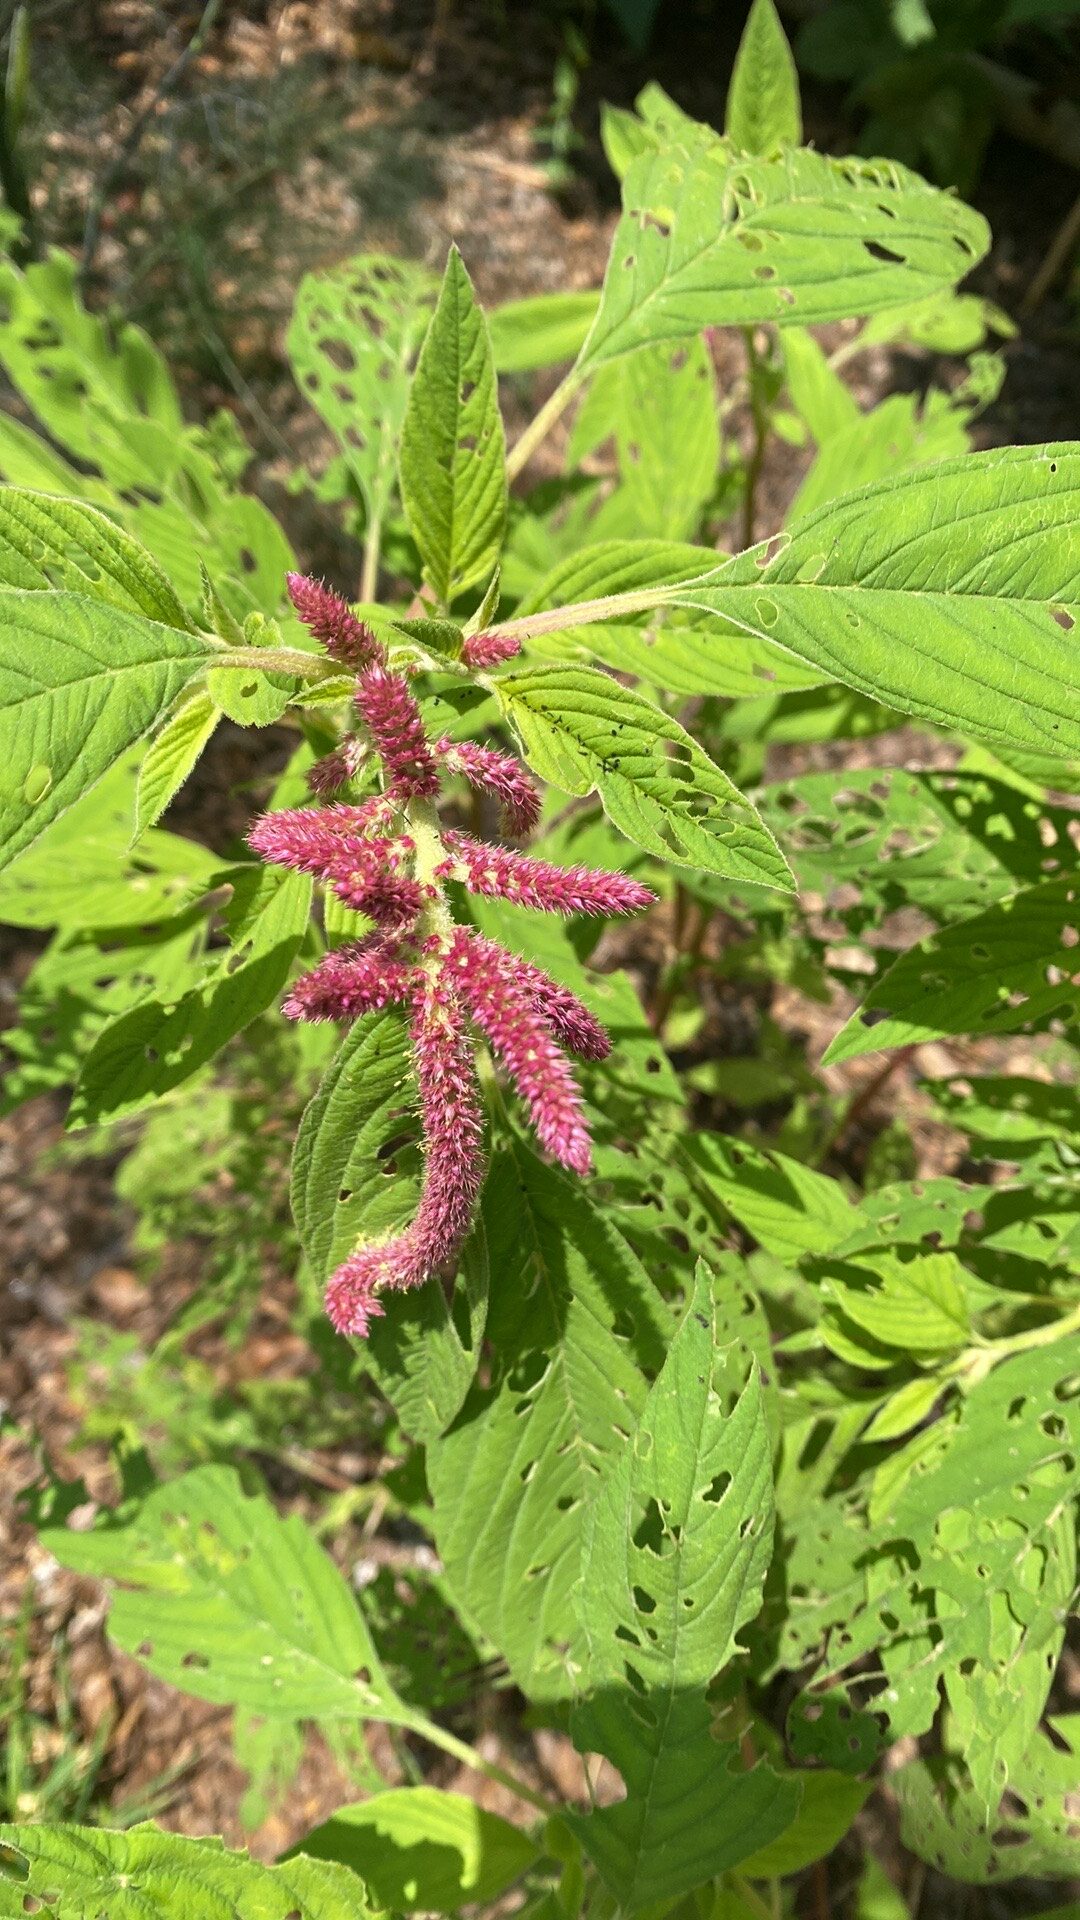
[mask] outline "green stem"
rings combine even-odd
[[[501,1785],[547,1817],[560,1812],[559,1807],[512,1774],[495,1763],[489,1762],[473,1747],[434,1723],[423,1719],[405,1723],[409,1729],[478,1773]]]
[[[215,666],[291,674],[307,680],[341,679],[346,693],[353,682],[346,682],[339,665],[323,657],[287,647],[274,648],[224,648],[213,653],[211,664]]]
[[[377,591],[381,545],[381,520],[373,515],[365,532],[359,594],[360,601],[364,604],[375,602]]]
[[[512,481],[517,477],[562,414],[583,381],[583,374],[575,367],[565,376],[508,453],[506,464],[507,480]]]
[[[979,1384],[999,1362],[1015,1354],[1055,1343],[1058,1339],[1080,1329],[1080,1303],[1059,1319],[1011,1336],[992,1341],[981,1342],[966,1349],[948,1371],[951,1376],[962,1378],[969,1387]]]
[[[500,624],[490,630],[494,633],[522,640],[531,637],[593,622],[617,618],[623,615],[652,610],[670,603],[676,590],[668,585],[617,594],[542,611]],[[714,567],[696,583],[682,582],[683,587],[699,583],[718,570]]]
[[[416,937],[421,942],[434,934],[444,948],[448,947],[453,937],[455,925],[438,873],[448,857],[441,835],[438,817],[434,804],[428,800],[412,799],[405,809],[409,835],[415,844],[414,877],[421,886],[434,888],[434,896],[422,910],[417,922]]]
[[[742,521],[742,545],[745,550],[753,545],[756,514],[756,495],[763,465],[767,433],[767,415],[761,404],[758,373],[759,361],[752,328],[745,328],[744,332],[750,369],[749,389],[753,428],[753,446],[747,468]]]
[[[757,1894],[748,1881],[740,1876],[733,1874],[729,1876],[731,1887],[748,1910],[755,1916],[755,1920],[774,1920],[776,1910],[775,1906],[767,1906],[764,1900]]]

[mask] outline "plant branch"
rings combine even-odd
[[[622,593],[545,610],[497,625],[491,632],[521,640],[579,625],[616,618],[622,615],[653,610],[670,603],[674,591],[669,586]]]
[[[560,1809],[530,1786],[499,1765],[488,1761],[473,1747],[434,1723],[424,1719],[404,1723],[406,1727],[476,1772],[499,1784],[546,1816],[556,1814]]]
[[[359,600],[366,605],[375,601],[377,592],[381,544],[381,520],[373,514],[365,530],[359,593]]]
[[[565,376],[508,453],[506,465],[507,480],[511,481],[517,477],[560,417],[581,384],[583,376],[575,367]]]
[[[757,374],[758,358],[752,326],[744,329],[749,367],[749,393],[753,430],[753,445],[747,467],[742,520],[742,545],[744,549],[753,545],[756,514],[756,498],[765,456],[767,432],[767,415],[761,404]]]

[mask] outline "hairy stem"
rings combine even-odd
[[[581,384],[582,374],[573,367],[535,416],[508,454],[506,465],[507,480],[512,481],[519,474],[560,417]]]

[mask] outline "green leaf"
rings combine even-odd
[[[427,1470],[434,1507],[434,1533],[451,1593],[464,1621],[476,1624],[504,1657],[518,1683],[533,1701],[564,1699],[573,1682],[566,1650],[574,1628],[573,1594],[579,1577],[583,1517],[607,1460],[620,1451],[645,1397],[644,1367],[659,1363],[668,1314],[612,1219],[593,1204],[584,1188],[515,1141],[495,1156],[483,1198],[489,1257],[498,1285],[491,1294],[487,1332],[490,1377],[474,1384],[452,1428],[428,1449]]]
[[[857,1893],[854,1920],[911,1920],[910,1909],[883,1869],[871,1855],[865,1864]]]
[[[648,148],[655,148],[656,142],[650,131],[634,113],[627,109],[613,106],[605,100],[600,106],[600,136],[605,155],[617,180],[622,181],[633,159]]]
[[[888,1739],[926,1732],[940,1710],[942,1681],[975,1775],[970,1791],[981,1798],[985,1831],[992,1831],[992,1810],[1010,1778],[1022,1779],[1015,1748],[1036,1729],[1053,1675],[1076,1574],[1076,1542],[1070,1511],[1076,1496],[1080,1413],[1075,1395],[1060,1390],[1075,1362],[1065,1331],[1056,1342],[1005,1358],[982,1378],[972,1370],[967,1392],[955,1409],[884,1460],[875,1473],[868,1517],[863,1496],[846,1494],[788,1513],[785,1571],[790,1604],[780,1627],[782,1665],[799,1669],[826,1653],[822,1678],[850,1666],[864,1687],[874,1657],[887,1683],[872,1695],[873,1712],[886,1718]]]
[[[1048,1142],[1061,1140],[1080,1148],[1080,1116],[1075,1087],[1016,1075],[971,1077],[958,1083],[946,1081],[923,1081],[923,1087],[950,1122],[968,1133],[967,1152],[974,1158],[989,1158],[1008,1161],[1028,1159]]]
[[[82,595],[0,589],[0,866],[8,863],[97,782],[128,747],[148,732],[206,660],[206,643],[193,633],[133,616]]]
[[[499,411],[495,370],[486,323],[457,247],[452,247],[435,311],[418,360],[402,431],[400,458],[401,489],[409,524],[422,556],[425,574],[442,603],[449,605],[463,590],[488,580],[499,558],[507,514],[504,431]]]
[[[110,1920],[146,1920],[150,1914],[163,1920],[366,1920],[374,1911],[355,1876],[333,1863],[299,1858],[273,1866],[262,1865],[244,1852],[228,1852],[219,1839],[196,1839],[163,1831],[148,1822],[119,1833],[67,1825],[0,1826],[0,1915],[5,1920],[25,1920],[26,1912],[39,1912],[44,1920],[93,1920],[106,1913]]]
[[[282,1718],[409,1719],[391,1692],[349,1585],[298,1516],[281,1517],[264,1496],[246,1496],[234,1468],[208,1465],[153,1489],[128,1518],[108,1518],[88,1533],[46,1527],[38,1538],[62,1565],[95,1578],[116,1581],[109,1619],[110,1638],[158,1677],[198,1698]]]
[[[728,562],[706,585],[676,587],[671,599],[722,614],[861,692],[923,719],[1023,750],[1061,756],[1080,751],[1080,718],[1075,697],[1074,600],[1080,612],[1080,522],[1075,511],[1080,485],[1080,449],[1050,446],[997,449],[946,461],[880,482],[825,505],[765,548],[757,547]]]
[[[601,369],[596,381],[604,390],[604,416],[595,423],[599,441],[614,433],[620,482],[598,510],[590,526],[596,542],[644,535],[677,541],[694,536],[715,490],[720,461],[720,440],[714,367],[705,339],[700,336],[674,346],[667,342],[642,349]],[[575,462],[582,456],[575,446],[568,457]]]
[[[905,953],[869,991],[860,1009],[840,1031],[823,1057],[826,1064],[885,1048],[919,1043],[944,1035],[1043,1031],[1052,1019],[1072,1020],[1080,999],[1075,950],[1080,939],[1080,879],[1065,876],[1019,892],[977,916],[944,928]]]
[[[308,876],[252,866],[232,870],[220,876],[232,885],[235,894],[226,915],[232,946],[209,956],[209,978],[177,1000],[146,999],[124,1013],[100,1033],[85,1060],[69,1109],[68,1126],[76,1128],[139,1111],[194,1075],[274,1000],[284,985],[308,924],[313,883]]]
[[[139,769],[136,796],[133,842],[141,838],[157,821],[192,772],[221,719],[221,711],[207,690],[199,688],[190,695],[170,718],[147,750]]]
[[[851,1236],[859,1217],[838,1182],[786,1156],[715,1132],[696,1132],[683,1141],[683,1152],[721,1202],[768,1252],[784,1260],[796,1260],[806,1252],[828,1252]]]
[[[848,1319],[870,1334],[874,1341],[918,1355],[932,1355],[957,1349],[970,1338],[970,1317],[962,1282],[963,1269],[953,1252],[923,1253],[905,1261],[890,1253],[873,1257],[867,1268],[837,1265],[820,1269],[824,1288]]]
[[[404,1171],[407,1144],[418,1134],[408,1035],[404,1021],[394,1014],[358,1021],[344,1039],[301,1121],[292,1158],[292,1206],[305,1254],[320,1284],[363,1236],[400,1228],[415,1209],[419,1187]],[[487,1305],[487,1258],[482,1233],[474,1233],[467,1247],[452,1300],[437,1283],[386,1301],[387,1315],[372,1330],[363,1352],[372,1372],[391,1402],[407,1434],[431,1444],[457,1415],[475,1374]],[[387,1162],[385,1149],[396,1140],[392,1161]]]
[[[801,1792],[799,1807],[792,1825],[776,1839],[740,1863],[740,1876],[751,1879],[775,1879],[798,1872],[831,1852],[845,1836],[872,1790],[872,1783],[855,1779],[842,1773],[825,1770],[818,1772],[805,1772],[796,1776]]]
[[[35,966],[20,995],[20,1024],[6,1029],[3,1044],[14,1060],[4,1073],[0,1110],[6,1113],[39,1091],[73,1085],[94,1037],[108,1021],[125,1012],[147,994],[183,993],[198,976],[204,918],[201,906],[156,925],[60,934]]]
[[[964,385],[947,394],[932,389],[927,395],[893,394],[865,414],[859,413],[849,426],[829,440],[821,449],[792,504],[791,515],[797,519],[866,484],[930,462],[966,454],[970,443],[968,426],[978,409],[974,387]],[[999,360],[994,363],[1003,374],[1003,363]]]
[[[624,212],[615,233],[598,315],[577,362],[580,372],[654,341],[679,339],[712,325],[809,325],[877,311],[952,284],[985,253],[989,236],[982,217],[893,162],[833,159],[804,149],[787,149],[777,158],[747,158],[703,128],[655,151],[644,151],[628,168],[623,190]]]
[[[578,796],[596,790],[613,825],[646,851],[677,863],[787,891],[791,884],[789,869],[753,807],[682,727],[636,692],[587,667],[525,668],[500,675],[496,694],[521,739],[526,757],[541,777]]]
[[[542,294],[511,301],[495,308],[488,316],[492,350],[497,373],[505,375],[521,373],[575,359],[595,317],[599,296],[592,290]]]
[[[250,663],[242,666],[211,666],[207,676],[208,691],[220,710],[237,725],[261,727],[271,725],[284,713],[298,690],[296,676],[280,672],[267,673],[257,665],[257,651],[252,647]]]
[[[675,1334],[630,1443],[608,1467],[599,1495],[585,1517],[579,1650],[587,1693],[571,1719],[573,1739],[582,1751],[602,1752],[622,1774],[627,1797],[614,1805],[565,1816],[611,1891],[627,1912],[675,1898],[756,1852],[788,1827],[798,1806],[798,1790],[763,1763],[741,1772],[736,1739],[716,1740],[706,1690],[717,1671],[738,1652],[737,1632],[757,1613],[773,1544],[770,1451],[756,1370],[746,1382],[730,1363],[732,1350],[714,1349],[710,1276],[702,1269],[694,1298]]]
[[[889,1395],[862,1434],[863,1441],[876,1442],[900,1437],[922,1423],[933,1410],[943,1391],[942,1381],[933,1376],[911,1380]]]
[[[123,610],[190,632],[193,627],[167,578],[150,554],[99,511],[80,502],[5,485],[0,488],[0,584],[19,588],[60,589],[98,597]]]
[[[358,1804],[343,1806],[327,1821],[307,1834],[302,1843],[302,1855],[338,1861],[361,1878],[371,1899],[395,1912],[416,1911],[452,1912],[465,1905],[485,1905],[498,1899],[540,1856],[529,1838],[505,1819],[482,1808],[466,1796],[425,1786],[385,1790]]]
[[[798,145],[803,136],[797,72],[792,53],[772,0],[755,0],[739,43],[727,99],[725,133],[736,148],[747,154],[768,154],[785,143]]]
[[[0,875],[0,922],[31,928],[144,927],[166,920],[212,887],[221,863],[200,843],[160,830],[147,831],[137,849],[131,847],[131,825],[138,779],[137,750],[119,762],[28,850]]]
[[[340,441],[347,466],[361,492],[369,525],[384,521],[395,487],[397,447],[408,402],[410,374],[431,310],[435,285],[430,274],[419,266],[384,255],[360,255],[328,271],[305,275],[298,290],[286,344],[298,385]]]

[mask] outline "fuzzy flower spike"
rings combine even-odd
[[[445,888],[452,879],[476,894],[562,914],[622,914],[646,908],[656,896],[625,875],[557,865],[441,827],[435,805],[444,775],[459,775],[498,802],[506,832],[520,839],[536,824],[540,801],[523,767],[507,754],[485,746],[430,739],[407,678],[390,665],[384,646],[343,600],[312,579],[291,573],[286,582],[296,612],[334,660],[354,673],[359,728],[311,773],[312,794],[322,804],[260,816],[251,829],[249,843],[265,860],[313,875],[374,924],[371,935],[332,951],[293,985],[283,1007],[290,1019],[353,1021],[398,1005],[408,1010],[424,1160],[420,1202],[413,1220],[396,1235],[363,1241],[330,1277],[325,1299],[337,1331],[363,1337],[383,1311],[382,1295],[452,1274],[470,1229],[484,1176],[483,1103],[476,1065],[477,1040],[484,1040],[519,1095],[547,1154],[580,1175],[590,1171],[591,1147],[580,1094],[563,1049],[595,1062],[608,1053],[608,1035],[576,996],[537,967],[453,920]],[[381,766],[381,791],[358,805],[333,799],[363,767]],[[473,668],[495,664],[512,651],[495,635],[476,637],[462,657]]]

